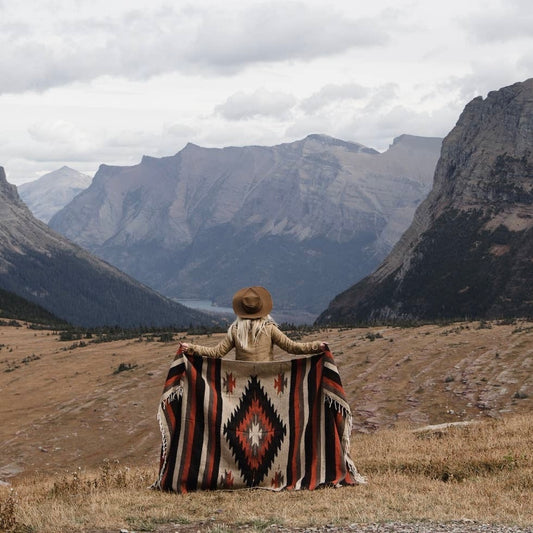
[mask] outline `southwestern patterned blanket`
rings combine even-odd
[[[349,443],[351,427],[351,413],[332,354],[328,351],[321,354],[284,361],[256,363],[208,358],[180,353],[170,367],[159,407],[158,416],[162,434],[162,447],[159,477],[153,488],[183,493],[201,489],[228,489],[259,487],[273,490],[290,489],[314,489],[320,486],[364,483],[349,455]]]

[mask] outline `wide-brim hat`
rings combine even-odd
[[[263,317],[269,314],[273,306],[272,298],[268,290],[260,286],[253,286],[241,289],[234,294],[232,303],[235,314],[239,317],[243,318],[254,319]]]

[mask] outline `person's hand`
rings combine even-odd
[[[182,353],[187,351],[189,347],[189,344],[187,343],[181,343],[180,341],[178,351],[180,353]]]
[[[325,342],[321,342],[320,347],[320,348],[322,351],[326,351],[329,350],[329,346]]]

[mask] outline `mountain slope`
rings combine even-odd
[[[42,307],[23,298],[11,292],[0,289],[0,317],[18,320],[21,320],[56,326],[65,326],[66,323]]]
[[[132,167],[101,166],[91,185],[49,221],[51,227],[144,283],[170,297],[210,299],[226,306],[234,291],[242,286],[260,284],[271,288],[277,309],[302,309],[316,314],[338,292],[371,271],[390,249],[408,224],[417,205],[427,195],[442,140],[401,135],[384,155],[356,143],[350,143],[322,135],[311,135],[301,141],[270,147],[255,146],[209,149],[189,144],[175,156],[158,159],[145,156],[140,164]]]
[[[90,185],[92,178],[66,166],[49,173],[34,181],[18,186],[18,192],[21,198],[28,206],[34,215],[40,220],[47,223],[53,215],[66,205],[78,194]]]
[[[486,99],[476,98],[466,106],[457,124],[443,142],[442,154],[436,169],[433,190],[417,210],[413,222],[391,253],[374,273],[335,298],[319,318],[319,322],[352,323],[371,320],[462,318],[488,318],[533,315],[533,309],[533,138],[533,79],[489,93]]]
[[[163,297],[120,272],[115,268],[96,258],[51,230],[44,224],[33,217],[26,205],[20,200],[15,187],[7,182],[4,169],[0,166],[0,288],[18,295],[43,307],[57,316],[74,324],[87,326],[108,325],[130,326],[187,325],[191,323],[206,323],[211,320],[204,315],[190,310]]]

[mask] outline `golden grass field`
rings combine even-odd
[[[187,337],[177,334],[173,343],[157,342],[157,336],[103,343],[60,341],[57,332],[0,325],[0,444],[0,530],[36,532],[91,531],[168,531],[191,530],[229,531],[246,523],[249,531],[263,531],[271,524],[289,527],[360,524],[400,520],[405,522],[466,520],[533,527],[533,362],[533,322],[506,324],[478,322],[401,328],[326,329],[304,337],[328,341],[335,356],[355,419],[351,454],[360,472],[368,478],[368,485],[311,491],[273,493],[265,491],[208,492],[180,495],[147,490],[157,475],[160,439],[156,416],[158,398],[179,338],[206,344],[216,344],[220,335]],[[413,430],[427,425],[465,421],[474,423],[441,429]]]

